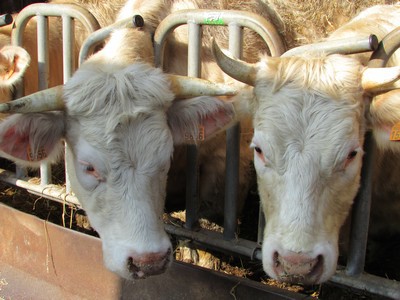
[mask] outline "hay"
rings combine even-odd
[[[276,26],[286,42],[288,49],[301,45],[314,42],[326,38],[329,34],[349,20],[362,10],[368,7],[379,4],[392,4],[398,1],[372,0],[338,0],[334,1],[314,0],[305,1],[303,0],[264,0],[269,7],[269,11],[271,19]],[[272,14],[275,10],[275,15]]]

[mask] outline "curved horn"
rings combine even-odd
[[[52,88],[37,92],[27,96],[5,103],[0,104],[0,113],[22,113],[39,112],[55,110],[64,110],[64,103],[62,99],[62,86],[57,86]]]
[[[361,83],[362,87],[365,91],[372,92],[376,91],[389,90],[397,87],[393,85],[396,81],[400,79],[400,65],[395,67],[375,68],[366,68],[362,74]]]
[[[237,80],[244,83],[254,86],[256,77],[257,70],[255,64],[250,64],[241,60],[232,57],[222,51],[219,47],[214,38],[212,42],[213,54],[217,63],[222,70],[227,74]]]
[[[221,95],[231,96],[237,94],[237,90],[227,85],[215,83],[203,79],[197,78],[184,76],[174,75],[168,75],[171,82],[171,89],[175,94],[177,98],[188,98],[192,97],[205,95],[214,96],[223,96]]]

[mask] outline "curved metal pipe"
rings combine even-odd
[[[43,4],[37,3],[39,4],[32,4],[26,7],[20,11],[18,15],[15,19],[15,24],[14,28],[15,32],[12,36],[12,41],[14,45],[22,46],[23,32],[29,20],[33,17],[37,15],[54,16],[60,16],[67,15],[71,17],[80,21],[84,25],[86,29],[90,32],[94,31],[100,28],[99,24],[95,17],[89,12],[85,9],[78,5],[74,4],[53,4],[49,3]]]
[[[369,67],[375,67],[373,68],[381,67],[385,67],[389,59],[393,54],[400,46],[400,27],[398,27],[385,36],[379,44],[377,49],[374,51],[368,64]]]
[[[158,26],[154,36],[155,56],[155,64],[157,67],[162,66],[162,56],[165,40],[169,33],[179,26],[187,23],[187,19],[199,25],[228,25],[232,23],[241,26],[249,28],[258,33],[268,46],[272,56],[279,56],[284,52],[285,48],[283,43],[274,25],[261,16],[254,13],[234,10],[221,10],[191,9],[189,10],[183,10],[172,14],[166,17]]]
[[[297,47],[289,50],[282,55],[284,57],[300,55],[306,52],[313,53],[317,52],[319,53],[323,52],[324,53],[331,54],[335,53],[340,54],[349,54],[360,53],[364,52],[373,51],[377,49],[379,44],[378,39],[376,35],[372,35],[356,38],[352,37],[343,39],[331,40]]]

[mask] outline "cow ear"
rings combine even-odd
[[[172,133],[175,144],[194,144],[208,139],[217,133],[222,131],[228,127],[234,120],[234,108],[232,103],[215,97],[204,96],[182,100],[175,100],[167,112],[169,125]]]
[[[393,151],[400,152],[400,90],[393,90],[379,95],[374,98],[370,106],[370,121],[371,119],[375,139],[379,148],[386,149],[390,149]]]
[[[20,47],[16,46],[5,46],[0,49],[0,82],[4,85],[10,86],[17,83],[21,79],[24,74],[26,69],[29,65],[30,61],[30,56],[26,50]]]
[[[41,161],[45,161],[54,162],[62,152],[63,147],[61,141],[64,131],[64,123],[62,113],[32,113],[28,114],[17,114],[10,117],[3,121],[0,125],[0,152],[3,156],[16,162],[24,166],[35,167],[39,166]]]

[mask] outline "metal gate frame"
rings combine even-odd
[[[278,56],[283,53],[282,41],[275,39],[275,29],[269,22],[255,14],[240,11],[185,10],[167,17],[158,27],[154,37],[156,59],[155,66],[162,66],[162,56],[165,40],[168,34],[179,26],[188,24],[189,33],[188,76],[200,77],[200,63],[199,59],[201,32],[202,26],[229,26],[229,50],[240,59],[243,27],[247,27],[257,32],[269,46],[271,54]],[[187,197],[187,219],[185,229],[166,224],[165,229],[171,234],[189,239],[194,242],[217,250],[246,256],[252,259],[261,260],[261,252],[260,243],[243,239],[235,238],[236,220],[237,179],[239,152],[239,124],[228,130],[227,137],[227,172],[227,195],[225,201],[225,212],[224,235],[203,229],[199,231],[191,230],[198,217],[195,211],[197,198],[196,194],[197,186],[196,173],[197,163],[196,155],[197,149],[192,146],[188,148],[188,153],[192,158],[187,170],[193,175],[188,181],[188,195],[195,195]],[[63,20],[63,48],[66,53],[64,60],[64,83],[68,80],[74,70],[70,69],[72,57],[73,19],[79,19],[91,32],[99,28],[97,21],[83,9],[76,5],[46,4],[34,4],[21,11],[16,21],[17,27],[13,37],[13,44],[22,45],[22,33],[29,19],[34,16],[38,16],[38,52],[39,62],[41,66],[39,78],[47,78],[47,64],[48,58],[45,41],[47,36],[47,16],[61,16]],[[349,287],[367,291],[374,294],[392,298],[400,299],[400,283],[376,276],[364,273],[365,232],[360,225],[359,221],[353,227],[355,235],[362,236],[360,243],[352,243],[352,248],[346,271],[338,270],[331,280],[331,282]],[[15,173],[5,170],[0,170],[0,180],[24,188],[31,192],[45,197],[49,199],[79,205],[79,201],[67,190],[48,184],[49,173],[44,166],[41,176],[43,180],[40,186],[21,179]],[[82,62],[97,44],[104,40],[115,28],[136,26],[130,18],[96,31],[84,42],[78,59]],[[356,203],[362,203],[365,209],[355,208],[355,219],[368,222],[369,210],[369,202],[357,200]],[[360,189],[360,195],[366,194],[370,199],[370,175],[371,169],[367,160],[362,176],[367,186]],[[399,30],[395,34],[390,34],[384,39],[386,44],[393,40],[398,41],[394,44],[395,49],[400,46]],[[41,79],[40,88],[47,88],[47,83]],[[356,216],[361,212],[361,218]],[[259,230],[263,230],[262,224]],[[380,49],[384,48],[381,43]],[[371,63],[375,63],[374,58]]]

